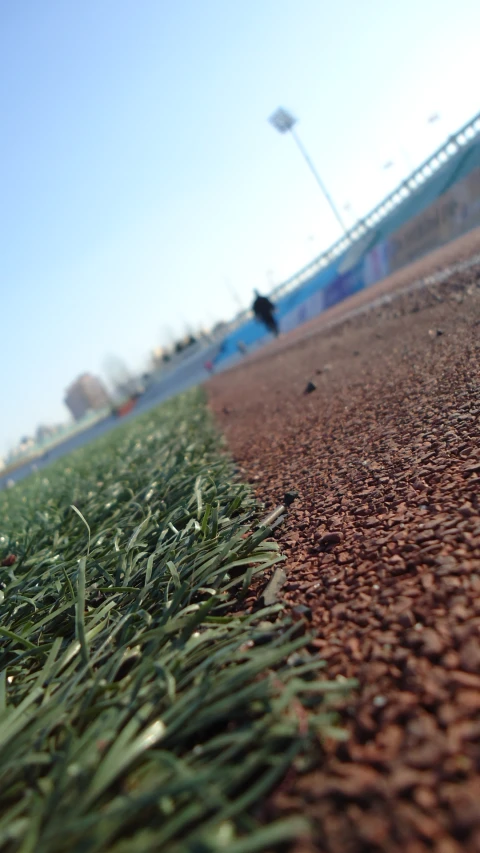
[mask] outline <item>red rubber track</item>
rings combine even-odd
[[[271,508],[282,502],[285,490],[298,489],[299,495],[277,536],[287,556],[286,600],[310,607],[315,649],[327,660],[329,675],[356,676],[361,686],[341,710],[351,738],[345,744],[326,744],[324,761],[306,775],[292,778],[273,796],[270,808],[275,813],[301,809],[315,820],[316,834],[311,849],[333,853],[459,853],[480,850],[480,264],[455,273],[444,282],[403,290],[421,277],[480,252],[480,231],[476,231],[292,332],[207,385],[210,401],[244,477],[254,483],[259,497]],[[339,543],[325,546],[321,541],[326,532],[338,532]],[[385,292],[393,296],[389,302],[367,306]],[[306,396],[304,389],[311,379],[317,389]]]

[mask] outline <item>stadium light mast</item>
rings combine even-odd
[[[333,201],[321,179],[311,159],[294,129],[297,119],[283,108],[278,108],[270,117],[268,120],[277,131],[282,134],[290,132],[313,175],[333,213],[346,236],[348,236],[348,231]]]

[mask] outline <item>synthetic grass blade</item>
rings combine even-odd
[[[91,534],[90,526],[89,525],[85,518],[78,508],[72,504],[71,507],[74,511],[80,518],[86,527],[88,532],[88,541],[87,554],[88,554],[90,550]]]
[[[86,558],[82,557],[79,562],[77,589],[77,595],[75,608],[76,612],[76,634],[80,645],[83,663],[87,665],[89,661],[89,652],[85,629],[85,586]]]

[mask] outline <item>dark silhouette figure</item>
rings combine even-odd
[[[255,295],[256,297],[252,307],[256,318],[272,333],[277,337],[279,334],[279,328],[278,323],[274,315],[275,307],[268,297],[262,296],[255,289]]]

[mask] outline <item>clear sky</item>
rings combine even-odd
[[[0,3],[0,238],[1,384],[0,455],[40,423],[66,419],[62,401],[65,388],[83,370],[101,374],[106,356],[118,354],[133,368],[141,366],[152,349],[186,328],[228,317],[250,302],[253,287],[264,289],[295,272],[339,236],[339,229],[292,140],[276,133],[266,119],[281,104],[299,117],[298,132],[347,222],[364,213],[451,133],[480,110],[478,55],[480,3],[474,0],[279,0],[5,0]],[[433,125],[426,121],[436,111],[442,117]]]

